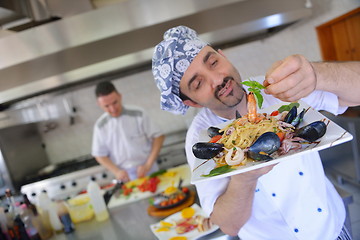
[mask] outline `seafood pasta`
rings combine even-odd
[[[216,142],[224,145],[224,150],[219,154],[213,158],[216,162],[218,166],[226,165],[243,165],[250,160],[246,153],[247,149],[263,134],[267,132],[274,132],[279,136],[283,136],[287,133],[291,134],[294,130],[294,127],[290,124],[286,124],[286,123],[273,116],[268,116],[265,114],[258,114],[257,121],[252,123],[247,116],[237,119],[218,132],[223,133],[221,138]]]
[[[298,103],[292,103],[278,108],[286,107],[292,109],[284,111],[280,114],[279,111],[275,111],[270,114],[262,113],[257,113],[256,105],[256,101],[253,94],[249,92],[248,99],[248,114],[242,117],[239,117],[222,129],[211,127],[208,130],[208,134],[211,139],[209,142],[199,142],[193,145],[192,149],[195,156],[200,159],[211,159],[215,160],[217,167],[246,165],[250,161],[268,161],[273,159],[273,157],[283,155],[287,153],[291,150],[297,150],[302,148],[302,144],[314,142],[325,134],[327,125],[322,121],[316,121],[305,126],[299,129],[297,127],[302,120],[307,110],[303,109],[298,115],[297,112]],[[230,169],[225,168],[226,171]]]

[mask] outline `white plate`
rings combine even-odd
[[[304,126],[318,120],[326,119],[325,123],[329,122],[326,133],[322,138],[317,141],[321,142],[317,144],[304,145],[302,149],[295,151],[293,150],[286,154],[273,159],[273,160],[266,162],[251,162],[243,166],[239,166],[236,170],[216,176],[208,177],[203,177],[202,175],[208,174],[217,164],[212,160],[195,159],[194,170],[192,173],[191,182],[193,184],[203,181],[222,178],[252,170],[277,163],[292,159],[293,156],[299,156],[312,151],[317,151],[332,147],[339,144],[352,140],[353,136],[348,132],[333,122],[317,111],[312,108],[310,108],[305,115],[303,121],[299,127]],[[258,111],[261,112],[270,114],[272,111],[277,110],[280,106],[289,103],[281,103]],[[209,141],[210,139],[207,135],[206,130],[203,130],[200,134],[200,142],[205,141]],[[306,109],[310,106],[303,102],[299,102],[298,113],[304,108]],[[223,128],[231,121],[221,124],[215,127]]]
[[[177,234],[174,228],[169,231],[160,232],[156,232],[156,229],[160,227],[160,222],[158,222],[158,223],[150,225],[151,230],[154,234],[159,240],[167,240],[171,238],[172,237],[179,236],[183,236],[187,237],[188,240],[194,240],[201,237],[211,233],[215,231],[219,228],[217,225],[213,225],[208,231],[200,232],[196,229],[193,230],[189,232],[182,234]],[[161,221],[163,221],[172,223],[173,222],[178,221],[182,219],[181,215],[181,211],[169,216],[166,218]],[[200,206],[195,203],[191,207],[195,209],[195,215],[200,215],[206,217],[208,217],[207,216],[204,211],[200,208]]]

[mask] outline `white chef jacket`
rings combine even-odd
[[[158,137],[162,134],[159,128],[154,124],[143,110],[139,108],[126,106],[124,107],[120,116],[118,117],[111,117],[108,113],[104,113],[96,122],[94,126],[93,136],[92,151],[92,156],[106,156],[119,167],[126,170],[132,175],[136,175],[136,167],[145,163],[146,162],[151,151],[153,138]],[[129,176],[133,179],[137,177],[134,176]],[[157,166],[155,162],[154,167]]]
[[[319,154],[314,152],[279,163],[268,173],[259,178],[255,191],[251,217],[240,230],[238,236],[243,240],[288,240],[292,239],[315,240],[335,240],[340,233],[345,219],[345,209],[341,198],[325,175]],[[211,126],[217,125],[228,120],[219,117],[204,107],[195,117],[187,133],[186,142],[186,152],[189,165],[193,170],[195,158],[190,148],[199,140],[199,132]],[[218,197],[224,192],[231,178],[227,177],[222,179],[210,180],[195,184],[200,200],[203,209],[210,215]],[[324,110],[337,114],[343,113],[347,107],[339,107],[337,95],[326,92],[316,91],[302,100],[317,110]],[[279,103],[279,100],[269,95],[263,94],[264,98],[263,108]],[[255,77],[255,81],[263,82],[264,77]]]

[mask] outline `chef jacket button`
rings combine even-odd
[[[261,190],[258,188],[254,190],[256,191],[254,192],[259,192]]]
[[[277,195],[274,193],[272,193],[272,196],[275,197]]]
[[[317,209],[318,212],[322,212],[322,209],[320,208]]]
[[[294,232],[298,233],[296,232],[298,232],[300,231],[296,228],[295,227]]]
[[[300,176],[303,176],[304,174],[301,170],[299,173]]]

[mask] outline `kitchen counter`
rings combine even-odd
[[[142,200],[119,206],[110,210],[110,218],[103,222],[98,222],[94,219],[90,221],[79,223],[75,225],[75,232],[68,234],[60,233],[51,238],[51,240],[116,240],[120,239],[127,240],[155,240],[157,239],[150,229],[149,225],[158,222],[163,218],[152,217],[148,215],[147,211],[148,205],[149,207],[148,199],[142,199]],[[232,237],[225,235],[219,230],[218,230],[210,234],[198,239],[201,240],[212,240],[210,239],[222,240],[239,239],[236,237]],[[194,186],[190,186],[190,189],[195,190]],[[198,199],[195,200],[198,204]]]
[[[190,184],[191,173],[187,163],[179,166],[167,169],[167,173],[159,176],[160,182],[155,193],[147,192],[133,192],[129,197],[119,197],[113,196],[108,203],[108,207],[110,214],[110,218],[103,222],[97,222],[95,218],[90,221],[83,222],[75,224],[75,231],[69,234],[59,233],[50,240],[62,240],[66,239],[73,240],[115,240],[119,239],[124,240],[155,240],[157,239],[150,229],[150,225],[158,222],[164,218],[160,217],[155,217],[148,215],[149,198],[158,193],[163,191],[173,183],[177,184],[180,178],[183,180],[182,185],[187,186],[190,190],[195,192],[195,186]],[[216,240],[235,239],[239,239],[236,237],[232,237],[225,235],[219,230],[214,232],[199,239],[199,240],[218,239]],[[196,194],[195,201],[198,205],[200,203]]]

